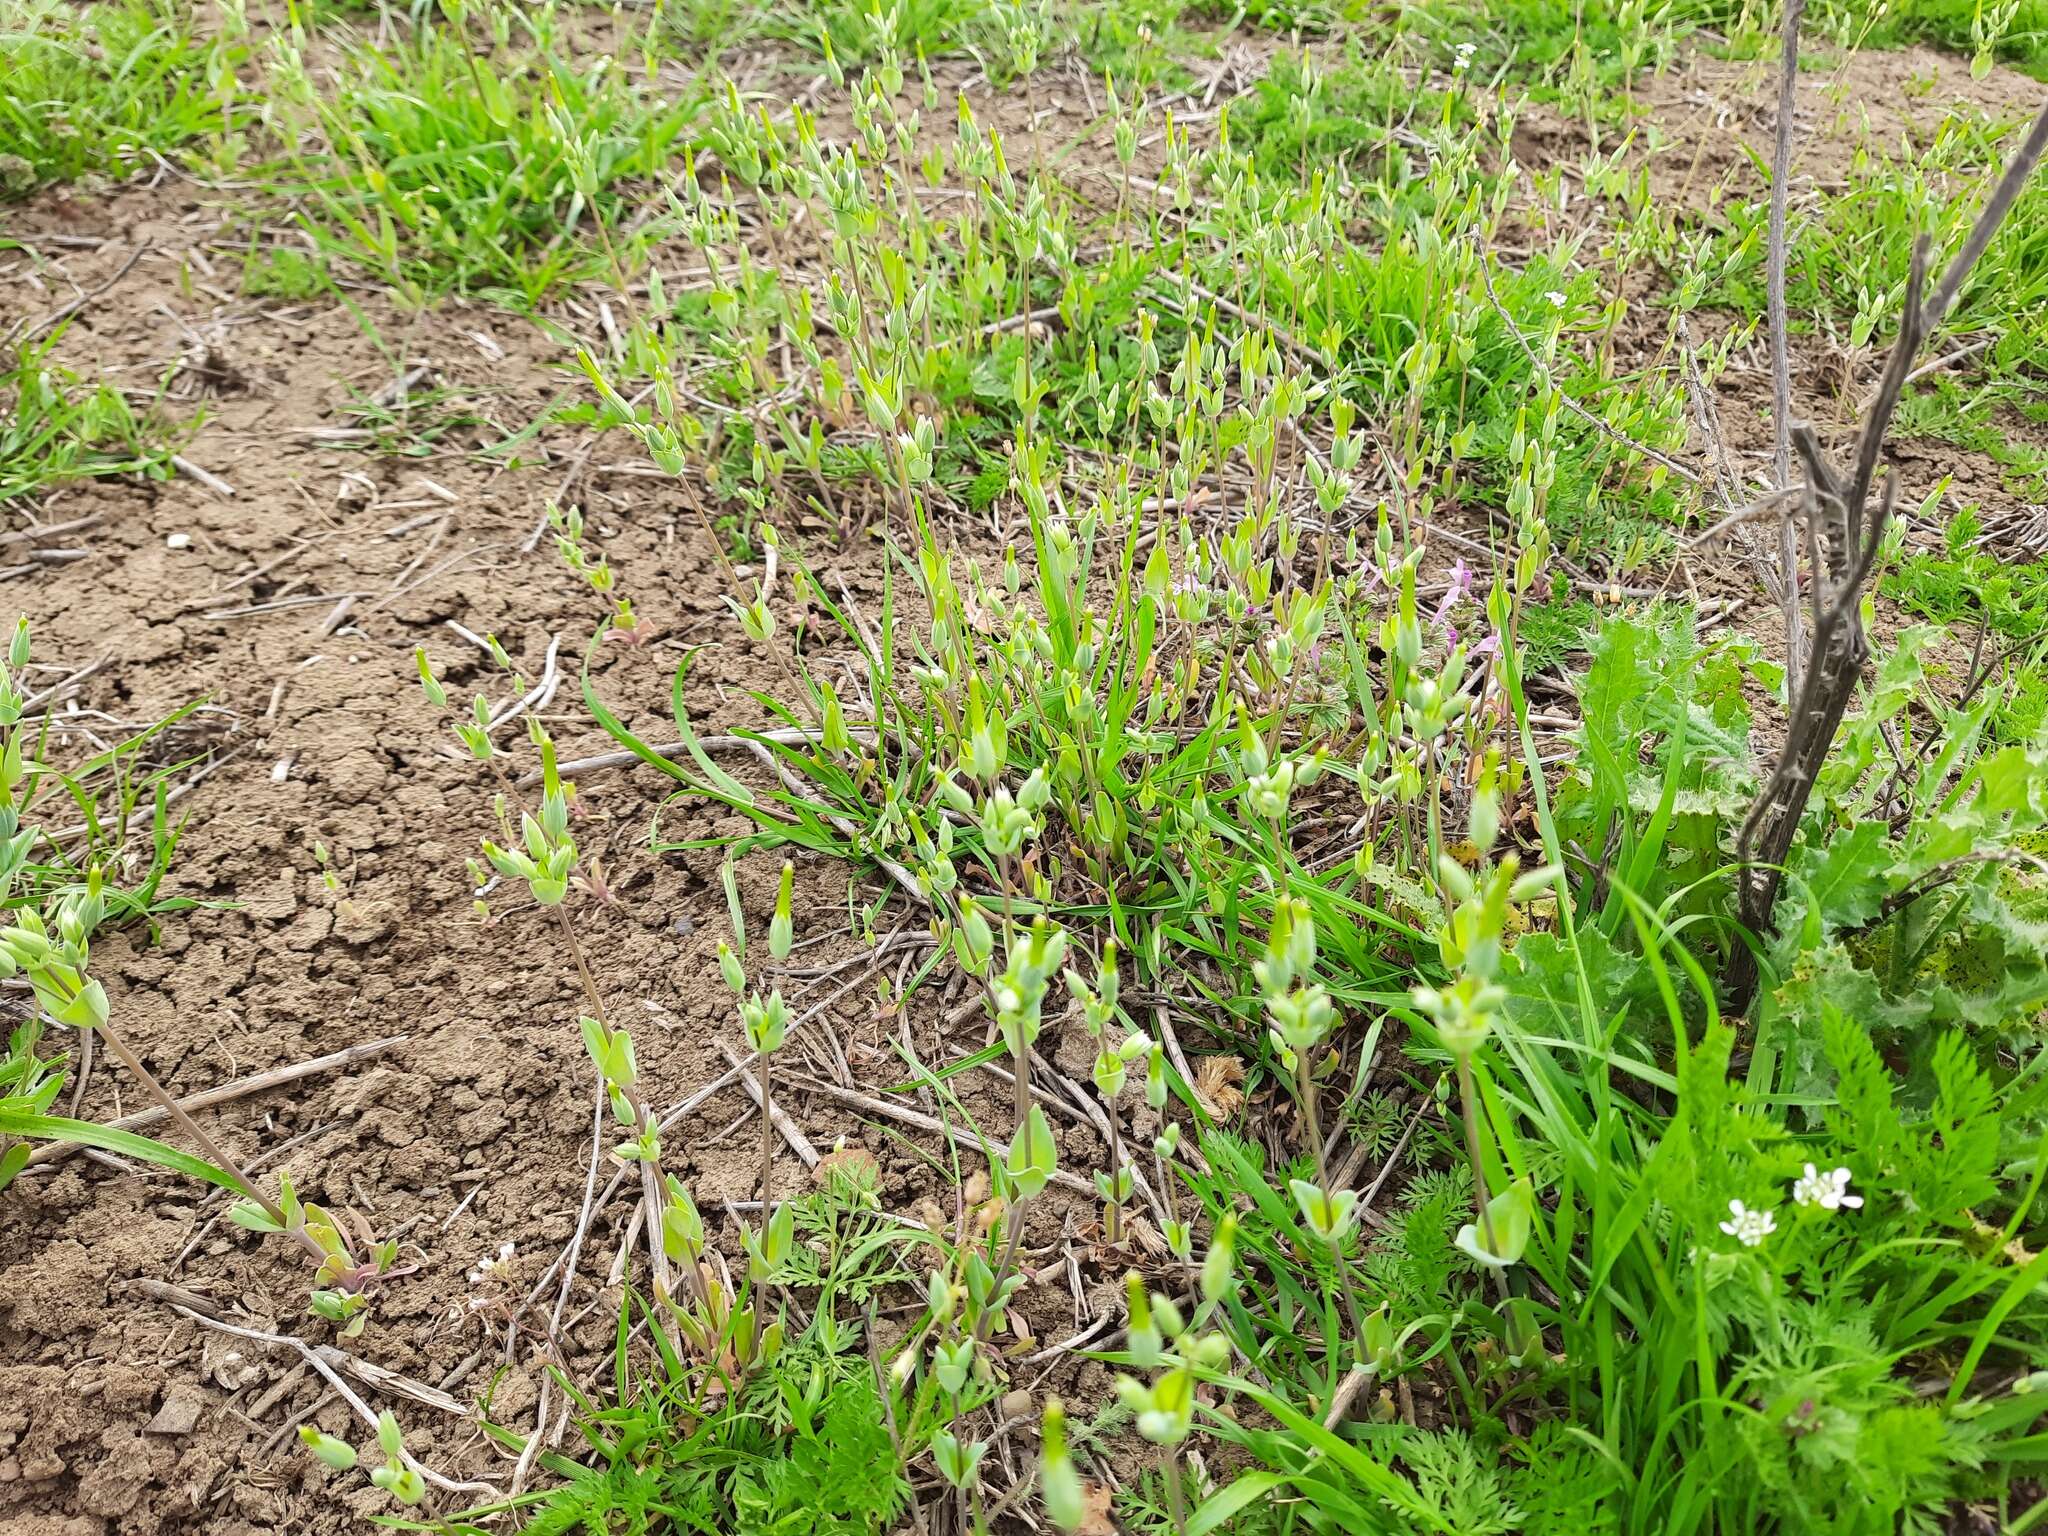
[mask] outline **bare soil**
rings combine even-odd
[[[480,650],[449,626],[496,635],[535,682],[553,646],[558,685],[543,715],[567,758],[610,748],[582,705],[577,677],[599,610],[531,531],[584,444],[565,435],[532,468],[496,469],[464,453],[528,422],[565,386],[558,352],[534,327],[478,307],[399,315],[370,292],[353,293],[390,351],[495,422],[416,460],[318,440],[340,404],[382,390],[395,368],[342,305],[258,306],[193,271],[235,272],[210,200],[176,183],[31,203],[14,220],[39,282],[14,282],[1,325],[106,283],[142,242],[144,257],[79,315],[62,355],[146,390],[182,357],[172,389],[205,389],[206,422],[184,453],[235,490],[229,499],[190,478],[78,485],[33,510],[43,523],[96,515],[91,558],[16,590],[45,659],[106,660],[79,703],[140,724],[203,694],[221,711],[212,768],[177,805],[191,822],[167,893],[204,902],[199,911],[103,937],[94,951],[119,1023],[162,1081],[180,1096],[373,1039],[407,1037],[366,1064],[215,1111],[212,1126],[241,1157],[402,1237],[410,1276],[386,1288],[360,1354],[419,1381],[489,1398],[492,1418],[517,1424],[535,1400],[532,1323],[509,1339],[498,1298],[523,1296],[570,1239],[587,1171],[593,1082],[576,1027],[581,995],[541,915],[510,900],[479,925],[463,863],[491,824],[490,788],[419,693],[411,650],[423,644],[458,699],[470,683],[506,695]],[[346,1528],[384,1499],[327,1476],[281,1431],[304,1414],[336,1434],[359,1430],[293,1354],[204,1330],[134,1282],[164,1281],[205,1298],[241,1326],[319,1336],[299,1315],[307,1280],[290,1252],[221,1222],[222,1205],[167,1177],[115,1172],[80,1157],[20,1181],[0,1208],[0,1530],[315,1531]],[[665,781],[644,770],[583,779],[577,836],[614,898],[581,918],[615,1017],[635,1029],[653,1103],[673,1103],[727,1071],[716,1042],[741,1040],[712,948],[727,925],[717,854],[651,855],[648,829]],[[598,443],[576,487],[598,544],[629,577],[654,640],[597,654],[591,672],[613,708],[651,739],[665,740],[670,670],[691,646],[690,703],[700,731],[758,718],[742,693],[769,669],[734,640],[713,545],[677,490]],[[746,1097],[734,1084],[680,1126],[667,1161],[707,1208],[752,1195],[758,1156]],[[871,983],[826,1006],[797,1042],[827,1080],[874,1087],[902,1078]],[[789,1107],[820,1152],[842,1137],[878,1158],[889,1208],[907,1212],[931,1192],[918,1159],[838,1103],[792,1093]],[[593,1363],[609,1348],[619,1292],[604,1286],[633,1208],[624,1198],[597,1213],[567,1351]],[[413,1408],[405,1416],[419,1455],[450,1475],[504,1475],[471,1424]],[[806,867],[798,903],[815,937],[844,928],[846,873]],[[138,1092],[103,1061],[87,1083],[83,1112],[111,1116],[138,1108]],[[875,549],[816,550],[864,602],[879,595]],[[674,841],[741,829],[682,803],[662,819]],[[740,863],[742,899],[759,922],[772,905],[773,862]],[[482,1292],[466,1276],[508,1238],[516,1259]],[[847,959],[845,938],[803,951],[799,965]],[[344,890],[322,885],[314,842],[329,848]],[[1049,1341],[1073,1308],[1065,1297],[1039,1321]],[[90,232],[107,243],[87,250],[39,241]],[[776,1176],[786,1190],[809,1176],[792,1156]],[[1099,1159],[1086,1139],[1070,1148],[1074,1167]],[[900,898],[877,927],[904,928]]]
[[[69,364],[206,415],[183,454],[234,489],[223,496],[193,477],[81,484],[8,514],[9,527],[94,516],[89,557],[12,587],[46,663],[104,661],[77,702],[139,726],[203,694],[215,708],[210,765],[176,804],[190,821],[167,893],[200,901],[199,910],[104,936],[94,947],[117,1021],[171,1091],[184,1095],[385,1036],[406,1037],[369,1061],[209,1111],[209,1124],[242,1157],[400,1237],[410,1274],[387,1287],[356,1353],[523,1431],[534,1413],[546,1302],[512,1316],[570,1240],[590,1158],[591,1074],[575,1024],[582,999],[541,915],[507,897],[479,923],[463,864],[491,823],[491,784],[465,759],[413,680],[412,649],[424,645],[455,695],[503,684],[455,626],[499,638],[533,681],[553,662],[558,685],[541,712],[567,758],[611,748],[582,705],[578,676],[599,609],[532,531],[566,479],[655,638],[597,652],[590,675],[613,709],[650,739],[666,740],[670,673],[694,646],[687,702],[700,732],[759,719],[744,691],[772,674],[725,617],[716,551],[680,487],[643,469],[625,441],[552,428],[496,462],[476,456],[577,385],[537,327],[461,302],[406,315],[368,287],[306,304],[250,300],[239,291],[247,231],[226,221],[223,193],[164,175],[147,184],[52,193],[9,211],[0,328],[91,293],[60,348]],[[331,1477],[291,1442],[298,1421],[361,1438],[346,1408],[292,1350],[228,1336],[175,1311],[172,1285],[241,1328],[326,1340],[301,1311],[307,1280],[295,1254],[225,1223],[222,1203],[175,1179],[74,1157],[22,1179],[0,1203],[0,1536],[341,1531],[389,1505],[354,1477]],[[727,911],[716,851],[650,852],[652,817],[673,842],[745,830],[640,768],[581,776],[578,837],[613,899],[579,909],[614,1016],[634,1029],[652,1103],[670,1105],[720,1077],[741,1036],[712,954]],[[847,871],[800,860],[799,967],[831,968],[795,1001],[824,1006],[797,1038],[812,1080],[868,1093],[904,1076],[896,1039],[941,1062],[982,1045],[981,1021],[884,1010],[846,925]],[[1861,57],[1811,87],[1806,174],[1825,180],[1848,152],[1842,122],[1888,140],[1916,132],[1955,94],[2005,112],[2034,95],[2002,70],[1977,83],[1960,62],[1919,50]],[[1709,187],[1747,175],[1737,138],[1768,146],[1768,102],[1751,69],[1700,60],[1648,88],[1671,192],[1710,213]],[[925,1157],[943,1149],[799,1082],[787,1107],[821,1153],[841,1138],[878,1159],[889,1209],[949,1221]],[[733,1084],[709,1097],[668,1142],[669,1163],[706,1209],[752,1196],[757,1147],[749,1099]],[[1050,1267],[1026,1293],[1023,1385],[1051,1370],[1074,1396],[1100,1395],[1099,1370],[1037,1353],[1113,1309],[1113,1263]],[[447,390],[478,418],[418,456],[319,435],[354,425],[339,408],[422,366],[413,394]],[[622,1194],[597,1211],[561,1345],[573,1367],[590,1367],[610,1348],[633,1201]],[[416,1453],[448,1476],[504,1480],[510,1464],[468,1418],[397,1400]],[[1769,447],[1760,355],[1722,380],[1720,408],[1741,454]],[[795,530],[864,602],[880,592],[875,543]],[[112,1117],[139,1108],[139,1092],[104,1058],[87,1079],[79,1112]],[[1953,468],[1990,504],[2002,485],[1995,467],[1908,446],[1912,477]],[[1027,1255],[1088,1229],[1082,1202],[1049,1200],[1034,1218]],[[893,978],[925,920],[898,895],[877,922]],[[1090,117],[1083,86],[1057,94],[1047,140],[1068,141]],[[748,913],[771,907],[773,860],[757,856],[737,868]],[[1008,1089],[990,1077],[969,1090],[977,1117],[1006,1133]],[[1100,1166],[1095,1133],[1067,1120],[1065,1167]],[[1575,155],[1577,124],[1537,120],[1532,146]],[[509,1238],[517,1247],[504,1279],[473,1285],[468,1272]],[[1246,78],[1248,52],[1226,52],[1216,75],[1225,96]],[[344,890],[322,885],[314,842],[330,849]],[[1049,1037],[1047,1055],[1080,1077],[1072,1043]],[[776,1178],[787,1189],[809,1175],[786,1148]],[[1839,364],[1802,358],[1802,387]]]

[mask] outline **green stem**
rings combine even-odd
[[[1106,1239],[1113,1248],[1121,1242],[1121,1191],[1119,1177],[1124,1164],[1118,1110],[1115,1098],[1103,1095],[1110,1129],[1110,1163],[1111,1187],[1106,1216]]]
[[[231,1156],[203,1130],[165,1089],[111,1025],[103,1024],[97,1028],[108,1048],[129,1072],[134,1075],[174,1122],[197,1144],[205,1157],[232,1177],[247,1197],[256,1202],[279,1227],[287,1231],[314,1256],[324,1261],[327,1256],[304,1230],[303,1226],[293,1227],[288,1224],[281,1209],[257,1188]]]
[[[1499,1250],[1490,1213],[1490,1196],[1483,1169],[1478,1128],[1475,1087],[1469,1056],[1461,1054],[1456,1058],[1463,1127],[1473,1179],[1478,1222],[1484,1246],[1489,1253],[1498,1254]],[[1505,1274],[1494,1268],[1493,1277],[1500,1295],[1505,1299],[1508,1293]]]
[[[664,1297],[672,1293],[672,1279],[665,1248],[662,1221],[663,1208],[660,1172],[656,1162],[641,1158],[642,1193],[646,1206],[645,1228],[648,1250],[657,1289]],[[611,1028],[603,1001],[564,903],[555,903],[554,909],[564,941],[595,1019],[609,1032]],[[635,1128],[644,1140],[654,1134],[656,1122],[636,1086],[628,1085],[621,1090],[635,1116]],[[700,1278],[694,1265],[690,1273],[694,1285]]]
[[[775,1128],[772,1117],[771,1076],[771,1054],[763,1050],[760,1054],[761,1113],[762,1117],[761,1161],[759,1185],[762,1208],[762,1223],[765,1230],[772,1203],[772,1165]]]
[[[1298,1058],[1296,1065],[1296,1086],[1306,1117],[1320,1186],[1326,1194],[1333,1193],[1313,1086],[1306,1061]],[[1354,1359],[1363,1360],[1365,1332],[1361,1312],[1349,1268],[1339,1237],[1333,1236],[1330,1241],[1331,1255],[1339,1280],[1352,1333]]]

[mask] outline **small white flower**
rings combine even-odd
[[[502,1243],[495,1255],[482,1257],[468,1272],[467,1277],[471,1286],[480,1285],[486,1280],[494,1277],[497,1270],[510,1262],[516,1251],[516,1242],[508,1239]]]
[[[1829,1211],[1840,1209],[1860,1209],[1864,1204],[1863,1197],[1847,1193],[1852,1173],[1845,1167],[1839,1167],[1829,1172],[1819,1172],[1814,1164],[1806,1163],[1804,1173],[1792,1186],[1792,1199],[1801,1206],[1813,1204]]]
[[[1564,308],[1567,302],[1567,295],[1561,290],[1547,290],[1544,296],[1553,307],[1560,309]]]
[[[1729,1201],[1731,1219],[1719,1223],[1720,1230],[1748,1247],[1760,1246],[1764,1238],[1776,1230],[1774,1215],[1769,1210],[1748,1210],[1740,1199]]]

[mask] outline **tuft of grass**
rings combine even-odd
[[[1996,177],[2020,127],[2014,123],[1993,121],[1972,109],[1956,108],[1944,118],[1924,154],[1909,159],[1859,155],[1845,189],[1830,200],[1826,218],[1802,220],[1793,239],[1788,270],[1788,300],[1793,312],[1832,340],[1860,353],[1893,328],[1902,299],[1905,266],[1915,239],[1928,237],[1936,260],[1960,247],[1971,215]],[[2048,187],[2037,180],[2027,186],[1984,258],[1973,271],[1945,327],[1953,343],[1983,343],[1979,367],[2010,379],[2028,399],[2038,395],[2039,358],[2048,341]],[[1723,272],[1716,300],[1748,313],[1760,304],[1763,290],[1765,200],[1733,206],[1714,255]]]
[[[973,46],[1003,44],[1012,30],[1029,29],[1034,35],[1045,25],[1050,9],[1038,0],[877,0],[831,0],[801,8],[782,7],[755,0],[682,0],[669,13],[669,24],[688,48],[725,50],[765,40],[795,45],[851,66],[871,62],[883,52],[934,58]]]
[[[135,474],[158,479],[168,475],[176,440],[150,415],[136,411],[122,392],[108,384],[89,384],[52,361],[52,354],[65,329],[61,326],[37,342],[17,344],[0,362],[0,505],[28,499],[72,480]]]
[[[1860,0],[1813,0],[1807,11],[1807,26],[1839,48],[1898,48],[1917,43],[1931,44],[1970,56],[1975,72],[1985,72],[1995,60],[2008,63],[2040,79],[2048,79],[2048,0],[1894,0],[1879,6]],[[1778,12],[1771,0],[1676,0],[1673,9],[1692,22],[1717,29],[1735,52],[1759,56],[1774,49]]]
[[[619,282],[653,233],[638,216],[672,159],[688,147],[697,105],[689,99],[670,100],[632,78],[616,56],[580,59],[550,5],[531,9],[486,5],[456,10],[456,21],[433,19],[385,44],[346,39],[332,84],[309,75],[296,48],[281,45],[272,71],[291,120],[290,158],[303,206],[302,222],[324,258],[368,271],[415,303],[450,290],[490,293],[527,307],[571,279],[601,273]]]
[[[242,291],[251,297],[301,301],[317,298],[331,291],[333,283],[324,263],[317,255],[285,245],[274,245],[250,254],[243,266]]]
[[[170,155],[197,138],[228,139],[239,92],[235,71],[244,51],[237,43],[199,36],[191,8],[171,0],[118,0],[83,8],[55,0],[3,0],[0,14],[0,199],[21,196],[44,184],[94,174],[120,177],[147,166],[151,154]]]

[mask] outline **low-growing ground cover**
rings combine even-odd
[[[2041,392],[2044,18],[2019,5],[1795,6],[1796,68],[1775,4],[1054,5],[65,7],[0,1],[0,503],[17,611],[0,688],[0,986],[0,1531],[342,1531],[375,1519],[453,1531],[2029,1531],[2044,1503],[2043,1026],[2048,977]]]

